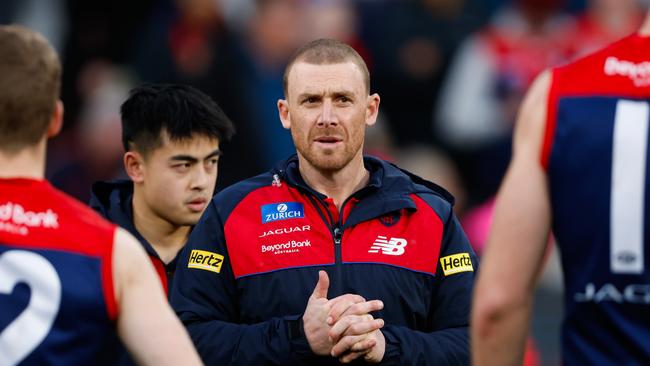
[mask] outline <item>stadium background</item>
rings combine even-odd
[[[644,14],[636,0],[179,0],[1,0],[0,23],[20,23],[42,32],[60,52],[64,68],[62,96],[65,106],[65,131],[49,145],[47,176],[54,185],[87,203],[92,181],[126,177],[122,170],[119,107],[131,87],[143,81],[186,83],[198,87],[218,101],[237,126],[237,138],[221,147],[225,152],[220,164],[218,189],[258,173],[293,151],[289,133],[282,129],[277,117],[276,100],[282,97],[282,75],[284,63],[294,49],[309,40],[324,37],[340,39],[352,45],[365,59],[371,71],[371,89],[382,96],[379,123],[368,131],[367,150],[448,188],[457,198],[456,211],[479,254],[490,224],[492,200],[509,159],[512,125],[521,97],[536,74],[546,67],[564,63],[636,30]],[[555,252],[550,248],[548,264],[537,297],[531,335],[543,365],[559,365],[559,329],[561,314],[561,282]],[[516,260],[515,253],[503,253]]]

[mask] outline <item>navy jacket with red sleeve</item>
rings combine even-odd
[[[409,365],[469,365],[468,320],[477,260],[452,210],[453,198],[441,188],[379,159],[367,157],[363,161],[370,174],[369,184],[349,197],[338,211],[330,199],[308,187],[299,174],[297,157],[293,156],[271,171],[229,187],[214,198],[192,233],[186,247],[181,254],[171,294],[171,303],[188,330],[205,363],[209,365],[318,365],[339,364],[335,358],[313,356],[303,332],[301,317],[318,278],[318,270],[326,270],[330,278],[329,299],[349,292],[384,301],[384,309],[372,315],[386,320],[382,331],[386,340],[386,351],[382,364]]]

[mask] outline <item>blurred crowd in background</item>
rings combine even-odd
[[[132,87],[142,82],[186,83],[195,86],[213,97],[233,120],[239,133],[231,142],[222,146],[224,153],[220,163],[218,189],[261,172],[294,151],[289,132],[281,128],[275,102],[283,97],[282,76],[286,60],[297,47],[314,38],[335,38],[351,44],[365,59],[371,72],[371,89],[382,97],[379,123],[368,131],[366,152],[385,158],[450,190],[458,200],[455,208],[473,245],[480,254],[490,225],[493,198],[509,160],[512,128],[521,98],[536,75],[545,68],[564,63],[636,31],[645,14],[638,0],[214,0],[1,0],[0,23],[20,23],[42,32],[60,52],[63,64],[62,98],[66,106],[64,134],[50,142],[47,177],[59,188],[87,203],[91,182],[123,177],[119,107]],[[552,270],[538,297],[532,337],[540,356],[538,364],[559,364],[557,332],[561,310],[559,277]]]

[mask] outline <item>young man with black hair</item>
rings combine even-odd
[[[234,133],[233,124],[218,105],[208,96],[191,86],[164,84],[145,84],[132,90],[129,97],[121,106],[122,126],[122,138],[125,150],[124,165],[131,181],[98,182],[93,185],[90,205],[105,217],[126,229],[142,243],[158,272],[165,289],[170,287],[178,254],[185,244],[192,227],[198,220],[211,199],[215,189],[221,142],[230,139]]]

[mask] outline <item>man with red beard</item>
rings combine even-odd
[[[253,365],[328,365],[343,362],[364,362],[403,365],[426,364],[447,365],[468,364],[468,313],[477,260],[452,210],[453,198],[443,189],[379,159],[362,155],[365,129],[376,121],[380,100],[378,94],[370,94],[368,69],[359,55],[348,45],[326,38],[309,43],[298,50],[285,68],[284,86],[286,99],[277,102],[281,124],[290,131],[298,153],[277,165],[273,170],[229,187],[214,198],[194,230],[181,256],[170,300],[207,364]]]

